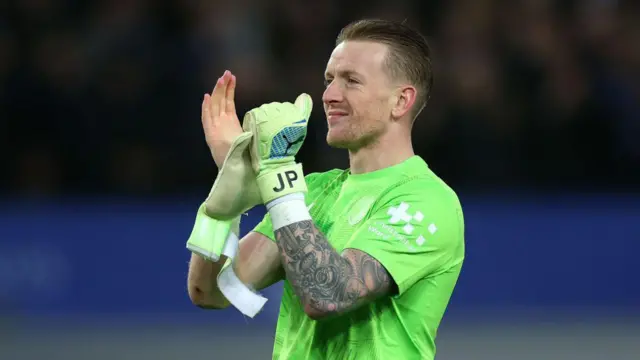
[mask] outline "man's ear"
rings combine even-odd
[[[415,87],[410,85],[405,85],[396,89],[395,104],[393,104],[392,113],[391,113],[393,118],[398,119],[403,117],[410,112],[416,100],[417,92]]]

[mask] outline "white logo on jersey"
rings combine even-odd
[[[437,228],[435,224],[431,223],[427,228],[427,231],[432,235],[434,235],[437,230]],[[425,238],[421,233],[415,241],[418,246],[422,246],[425,242],[426,240]]]
[[[391,216],[388,222],[392,224],[396,224],[402,220],[405,224],[403,228],[404,232],[409,235],[413,233],[414,227],[411,223],[412,220],[418,223],[422,222],[425,216],[419,211],[412,215],[407,211],[409,209],[409,205],[402,201],[398,207],[392,207],[388,210],[387,214]]]

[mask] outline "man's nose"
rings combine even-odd
[[[323,94],[322,99],[325,104],[329,104],[337,102],[341,102],[343,98],[342,90],[336,81],[331,81],[326,88]]]

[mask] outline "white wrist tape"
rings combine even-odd
[[[229,302],[243,314],[252,318],[263,308],[268,299],[254,292],[238,278],[233,269],[232,264],[224,268],[220,273],[217,280],[218,286],[220,290]]]
[[[230,231],[228,236],[225,242],[225,244],[221,253],[227,257],[227,258],[234,259],[238,251],[239,245],[239,239],[237,234],[236,234],[232,231]]]
[[[304,195],[301,193],[297,193],[293,194],[287,195],[273,201],[266,206],[271,217],[273,229],[275,231],[291,224],[312,219],[304,200]]]
[[[252,318],[263,308],[268,299],[254,292],[238,278],[234,271],[233,266],[239,247],[239,240],[237,235],[231,230],[226,240],[222,253],[229,259],[218,276],[217,281],[218,288],[229,302],[243,314]]]

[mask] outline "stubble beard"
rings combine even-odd
[[[333,139],[330,137],[331,131],[329,128],[326,139],[328,145],[333,148],[350,150],[353,151],[369,146],[375,143],[384,131],[384,127],[374,125],[379,125],[377,122],[370,125],[365,121],[361,121],[361,117],[357,117],[355,122],[343,125],[347,128],[341,130],[341,135],[337,139]],[[348,119],[352,121],[354,119]]]

